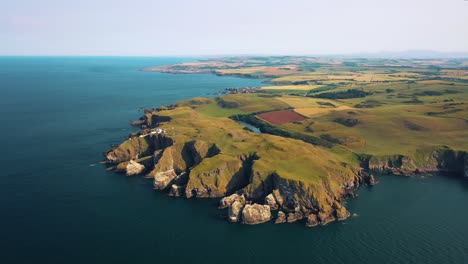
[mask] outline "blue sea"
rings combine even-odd
[[[172,198],[153,190],[151,180],[140,177],[128,177],[110,172],[99,162],[103,160],[103,152],[119,142],[134,129],[129,126],[130,121],[140,118],[143,108],[170,104],[180,100],[198,96],[212,96],[216,92],[228,87],[261,86],[263,81],[201,74],[179,75],[140,71],[141,68],[194,60],[189,58],[96,57],[0,57],[0,144],[1,148],[0,199],[0,263],[197,263],[443,263],[468,263],[468,180],[448,176],[411,177],[379,176],[377,186],[360,188],[358,197],[346,203],[353,216],[346,221],[309,229],[301,223],[276,225],[270,223],[254,226],[227,223],[219,217],[226,213],[217,209],[217,200]]]

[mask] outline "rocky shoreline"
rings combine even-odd
[[[348,164],[343,167],[336,166],[334,174],[341,176],[313,184],[302,181],[285,178],[273,171],[258,169],[259,156],[255,153],[232,156],[225,155],[215,142],[183,137],[167,133],[150,133],[161,125],[171,123],[172,117],[163,115],[170,111],[178,111],[176,106],[145,110],[144,116],[134,124],[142,127],[142,132],[129,136],[129,139],[117,147],[105,153],[107,163],[113,164],[116,172],[132,175],[143,174],[154,179],[154,188],[175,197],[220,198],[219,209],[227,209],[227,219],[231,222],[238,222],[250,225],[264,223],[272,220],[276,223],[291,223],[299,221],[305,222],[305,226],[310,227],[347,219],[351,215],[343,205],[345,199],[356,196],[355,191],[364,184],[371,186],[375,184],[373,173],[389,173],[403,175],[416,175],[424,173],[445,171],[452,172],[468,177],[468,156],[466,152],[453,150],[442,146],[437,148],[418,150],[416,158],[399,155],[381,156],[357,155],[361,164]]]

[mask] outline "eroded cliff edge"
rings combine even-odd
[[[328,147],[318,146],[299,140],[267,134],[252,133],[231,119],[203,114],[203,107],[216,102],[212,99],[201,98],[183,102],[173,106],[147,110],[145,114],[135,125],[141,126],[141,132],[129,135],[129,139],[114,149],[106,153],[106,160],[115,165],[115,170],[130,175],[143,173],[154,179],[154,188],[175,196],[205,198],[221,198],[220,208],[227,208],[228,221],[255,224],[266,222],[275,217],[275,223],[302,221],[309,227],[345,219],[350,215],[344,205],[345,198],[354,196],[355,190],[365,183],[374,185],[373,172],[388,172],[405,175],[443,171],[453,172],[463,176],[468,176],[468,155],[463,151],[456,151],[444,146],[418,149],[411,155],[398,155],[376,156],[355,153],[336,145]]]

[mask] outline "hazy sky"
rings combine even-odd
[[[233,1],[213,0],[127,0],[0,0],[0,54],[5,55],[192,55],[227,54],[335,54],[419,49],[445,51],[468,51],[468,0],[283,0],[237,0]]]

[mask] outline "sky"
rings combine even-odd
[[[292,55],[344,54],[389,51],[422,50],[434,50],[444,52],[468,52],[468,0],[282,0],[237,0],[233,1],[213,0],[127,0],[1,0],[0,5],[0,55],[103,55],[168,56],[241,54]]]

